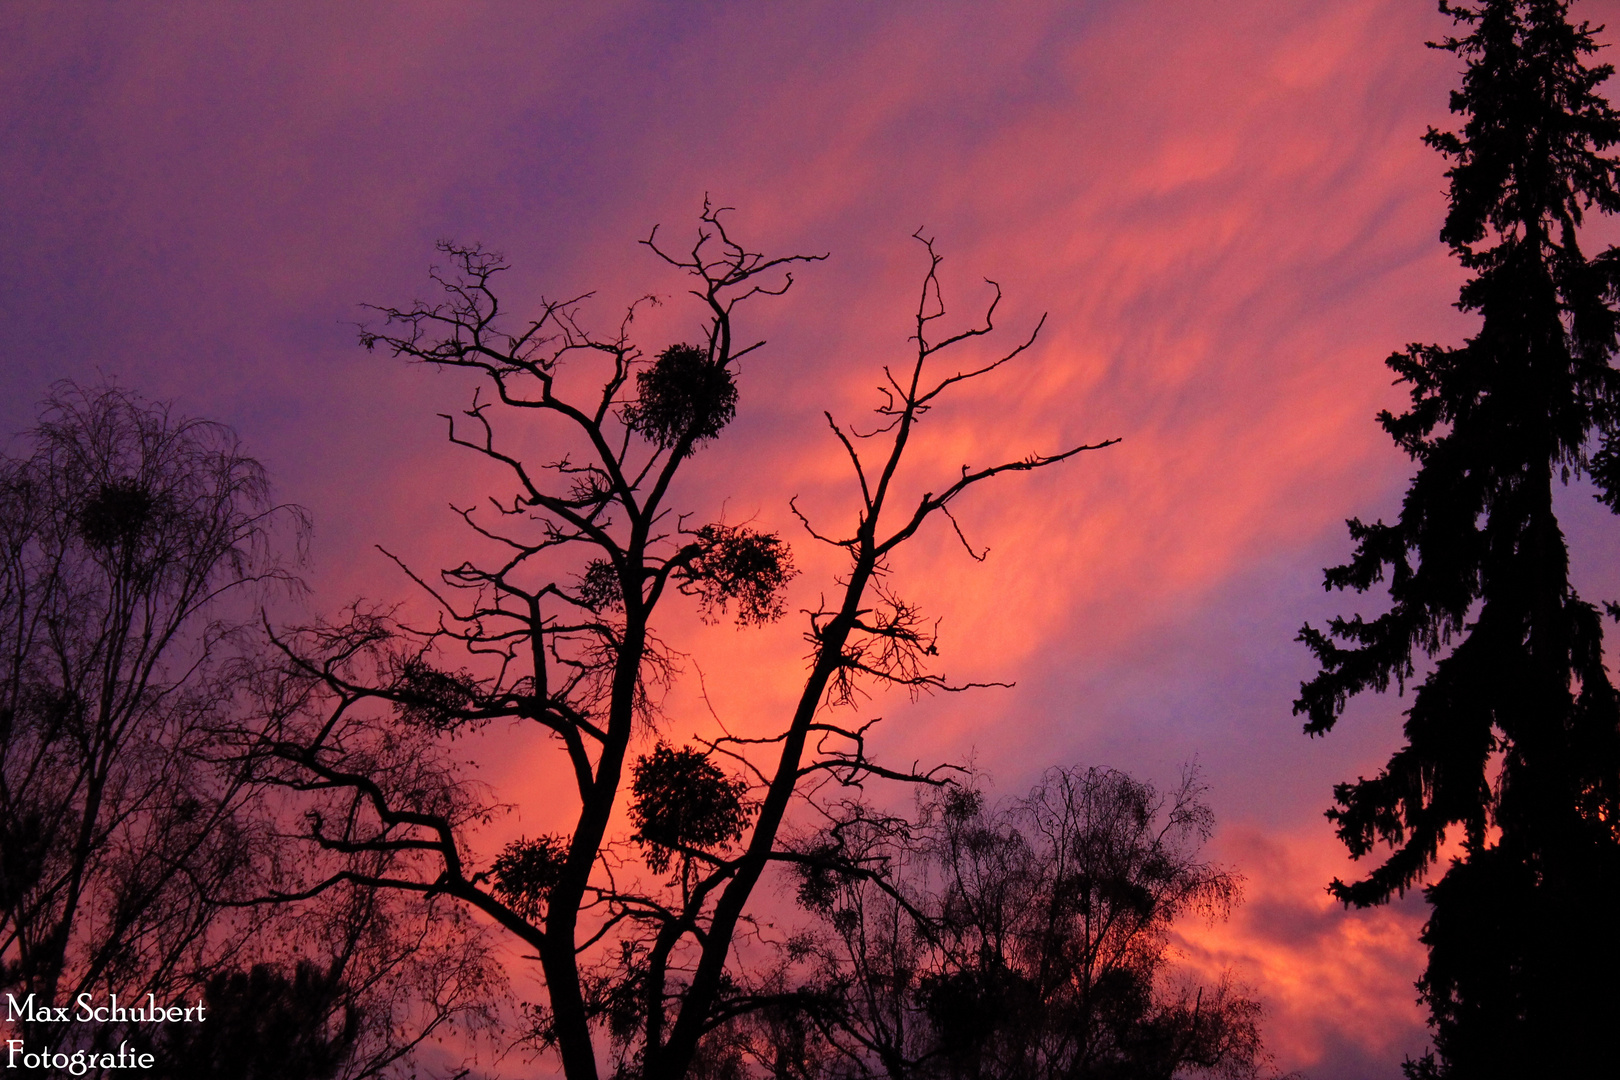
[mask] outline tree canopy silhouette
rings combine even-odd
[[[807,1001],[805,1021],[778,1011],[741,1026],[733,1045],[774,1069],[773,1075],[898,1080],[1102,1080],[1193,1076],[1252,1077],[1261,1073],[1260,1005],[1227,979],[1203,987],[1173,970],[1170,932],[1188,916],[1223,918],[1239,897],[1240,879],[1199,857],[1214,821],[1192,772],[1168,795],[1115,769],[1053,769],[1020,801],[992,806],[975,787],[954,784],[928,793],[914,819],[901,821],[854,802],[809,841],[801,868],[800,901],[823,918],[822,932],[790,944],[788,971],[808,969],[797,989]]]
[[[221,901],[239,897],[262,840],[246,808],[250,789],[239,772],[216,761],[217,732],[236,704],[241,610],[230,605],[261,586],[292,580],[273,540],[280,518],[301,532],[302,512],[270,503],[266,474],[223,425],[183,418],[114,386],[86,388],[63,382],[55,387],[23,456],[0,455],[0,988],[60,1002],[84,992],[167,995],[205,973],[222,946]]]
[[[1554,484],[1589,475],[1608,506],[1620,510],[1620,379],[1613,367],[1620,255],[1613,247],[1590,259],[1579,246],[1584,215],[1620,211],[1616,161],[1603,155],[1620,140],[1620,117],[1597,91],[1613,68],[1585,62],[1597,49],[1589,23],[1571,24],[1566,3],[1549,0],[1490,0],[1474,6],[1439,4],[1467,33],[1433,44],[1467,61],[1450,109],[1464,118],[1461,132],[1430,131],[1425,140],[1450,160],[1450,209],[1440,235],[1469,273],[1457,307],[1480,315],[1479,331],[1462,346],[1413,345],[1387,362],[1410,391],[1410,410],[1379,421],[1418,466],[1396,522],[1348,523],[1357,548],[1349,563],[1326,571],[1327,588],[1365,591],[1386,580],[1391,606],[1378,618],[1339,618],[1300,634],[1322,665],[1295,705],[1312,736],[1331,729],[1351,695],[1413,680],[1427,667],[1405,719],[1406,742],[1377,776],[1339,785],[1331,818],[1354,857],[1368,856],[1382,842],[1393,850],[1365,879],[1331,886],[1347,905],[1378,904],[1420,882],[1451,829],[1460,829],[1463,853],[1427,891],[1429,963],[1419,987],[1432,1012],[1438,1056],[1413,1070],[1454,1076],[1590,1075],[1613,1054],[1609,1032],[1620,1002],[1612,977],[1620,952],[1613,902],[1620,884],[1620,703],[1603,662],[1601,613],[1570,584],[1568,550],[1554,508]]]
[[[30,1047],[115,1049],[122,1039],[154,1049],[162,1075],[247,1076],[240,1056],[207,1074],[209,1055],[251,1052],[246,1033],[232,1027],[254,1008],[287,1005],[262,1040],[303,1040],[283,1076],[355,1078],[405,1072],[415,1047],[453,1021],[482,1022],[499,981],[475,934],[453,916],[337,891],[296,909],[255,903],[275,885],[282,856],[281,787],[258,784],[249,743],[267,654],[252,625],[271,587],[298,589],[292,572],[308,524],[300,508],[272,503],[267,474],[222,424],[185,418],[116,386],[55,385],[22,455],[0,454],[0,993],[72,1009],[81,994],[125,1000],[252,1001],[182,1046],[145,1021],[67,1024],[38,1012],[8,1019],[8,1034]],[[300,953],[319,956],[320,993],[301,965]]]
[[[286,636],[291,707],[268,710],[264,744],[279,760],[283,783],[313,799],[306,837],[329,853],[395,858],[386,874],[357,864],[308,884],[305,895],[347,882],[452,897],[486,914],[539,957],[547,997],[533,1012],[535,1042],[556,1050],[570,1080],[593,1080],[609,1054],[622,1074],[674,1080],[687,1074],[705,1038],[727,1019],[769,1003],[735,959],[734,944],[750,925],[749,898],[769,865],[800,856],[777,841],[791,806],[816,784],[856,784],[876,778],[938,783],[941,772],[889,768],[867,755],[869,722],[839,717],[874,682],[918,692],[961,688],[925,668],[934,651],[931,625],[891,585],[893,553],[975,487],[1003,474],[1046,468],[1106,442],[960,468],[913,495],[901,488],[900,467],[925,417],[1029,349],[1035,333],[984,356],[971,351],[994,330],[998,286],[980,323],[943,335],[938,256],[929,240],[908,359],[885,371],[871,431],[826,420],[853,474],[853,521],[833,532],[789,504],[810,537],[837,550],[846,567],[807,614],[808,668],[794,706],[776,721],[750,721],[751,732],[672,745],[662,740],[654,689],[676,676],[676,658],[656,635],[655,610],[672,595],[690,597],[705,620],[730,614],[743,626],[779,619],[797,566],[785,539],[747,524],[700,520],[673,507],[681,468],[726,428],[738,409],[737,364],[762,346],[734,337],[739,305],[788,292],[792,268],[825,256],[764,256],[735,240],[724,211],[706,204],[691,248],[675,252],[654,232],[644,244],[684,278],[707,323],[701,340],[643,353],[631,336],[631,311],[606,335],[586,328],[581,299],[545,302],[531,319],[509,322],[496,289],[505,262],[482,248],[444,244],[440,303],[378,309],[385,323],[361,340],[411,361],[474,373],[482,386],[462,415],[446,418],[450,443],[499,465],[513,487],[485,506],[459,511],[479,541],[499,554],[454,560],[434,579],[411,573],[439,611],[421,628],[373,610]],[[474,837],[491,810],[430,745],[498,718],[519,720],[560,750],[573,800],[569,830],[514,841],[487,863]],[[502,425],[518,422],[540,436],[543,453],[525,460]],[[615,832],[615,809],[628,809],[634,833]]]

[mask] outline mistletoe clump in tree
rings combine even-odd
[[[1432,661],[1406,715],[1406,742],[1377,776],[1339,785],[1330,817],[1354,857],[1387,843],[1393,851],[1365,880],[1331,887],[1347,905],[1376,905],[1420,882],[1452,828],[1461,830],[1462,854],[1425,892],[1432,914],[1423,934],[1430,960],[1418,988],[1431,1009],[1438,1056],[1408,1067],[1417,1076],[1594,1075],[1620,1000],[1611,975],[1620,959],[1620,926],[1612,912],[1620,881],[1620,703],[1603,662],[1601,613],[1570,584],[1568,549],[1554,509],[1554,485],[1586,474],[1610,507],[1620,511],[1620,377],[1613,368],[1620,251],[1587,258],[1578,243],[1584,214],[1620,210],[1616,160],[1603,154],[1620,140],[1620,117],[1597,91],[1613,68],[1584,63],[1597,49],[1590,24],[1569,22],[1566,2],[1494,0],[1473,6],[1439,5],[1468,32],[1435,44],[1468,62],[1450,108],[1466,119],[1459,133],[1430,131],[1425,141],[1450,158],[1450,210],[1441,235],[1470,274],[1457,307],[1481,315],[1479,332],[1459,348],[1415,344],[1387,361],[1411,391],[1411,408],[1380,423],[1419,466],[1394,524],[1349,522],[1357,550],[1349,563],[1326,572],[1327,587],[1365,591],[1387,578],[1391,608],[1378,618],[1334,619],[1325,632],[1306,626],[1301,636],[1322,665],[1295,705],[1312,736],[1330,730],[1351,695],[1417,678],[1417,663]]]

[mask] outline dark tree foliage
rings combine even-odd
[[[692,245],[676,252],[656,232],[643,243],[682,278],[704,318],[703,340],[646,353],[630,335],[635,306],[605,334],[586,327],[583,299],[543,302],[529,319],[510,318],[497,291],[504,261],[479,247],[441,246],[452,266],[432,273],[443,294],[437,302],[378,310],[385,324],[362,335],[362,344],[478,379],[471,405],[447,421],[449,442],[500,467],[510,488],[484,505],[459,510],[476,546],[431,578],[409,572],[437,610],[419,626],[366,610],[284,635],[285,680],[265,712],[266,771],[309,806],[304,834],[324,860],[295,895],[350,886],[450,898],[482,913],[538,957],[545,984],[543,1004],[529,1006],[529,1042],[557,1055],[571,1080],[596,1080],[605,1061],[620,1075],[674,1080],[723,1068],[722,1027],[735,1016],[798,1008],[757,980],[738,952],[754,931],[750,900],[771,864],[801,859],[781,842],[790,811],[818,789],[879,779],[938,784],[942,770],[890,769],[868,755],[869,719],[844,720],[834,710],[859,704],[863,687],[890,685],[915,693],[967,688],[928,671],[933,625],[889,583],[894,553],[933,521],[945,525],[968,492],[1001,475],[1053,466],[1094,446],[944,466],[942,475],[913,490],[915,436],[927,415],[956,403],[972,409],[971,387],[1030,349],[1034,334],[974,355],[993,331],[1000,292],[994,285],[983,319],[948,333],[931,242],[903,361],[886,369],[868,431],[826,419],[850,475],[847,521],[834,530],[787,504],[812,540],[830,546],[842,568],[806,615],[803,688],[780,717],[748,716],[746,735],[723,731],[680,748],[659,741],[670,722],[657,703],[681,665],[655,631],[665,600],[691,598],[701,617],[755,625],[782,617],[796,569],[788,542],[769,531],[700,517],[684,474],[694,452],[726,429],[738,409],[737,368],[763,344],[736,337],[744,306],[788,292],[795,267],[825,256],[766,256],[737,242],[725,211],[706,204]],[[556,748],[571,782],[568,832],[508,844],[490,865],[476,836],[495,808],[447,759],[443,737],[496,720],[513,721]]]
[[[785,611],[784,588],[797,574],[788,545],[775,535],[741,527],[712,524],[697,529],[690,546],[691,556],[673,575],[680,591],[699,600],[701,615],[709,622],[726,613],[731,602],[737,605],[736,621],[742,625],[760,625],[779,619]]]
[[[494,893],[503,902],[528,919],[537,919],[544,910],[544,906],[551,890],[560,880],[568,849],[563,838],[545,835],[533,840],[522,838],[507,845],[493,863]]]
[[[407,656],[398,666],[398,675],[393,687],[397,699],[394,706],[396,715],[405,722],[424,725],[432,729],[445,732],[453,731],[459,727],[467,710],[476,701],[477,683],[466,671],[447,672],[437,669],[421,656]]]
[[[1584,255],[1578,237],[1585,213],[1620,211],[1616,162],[1603,154],[1620,140],[1620,117],[1596,91],[1612,67],[1584,63],[1597,49],[1588,23],[1570,24],[1566,2],[1494,0],[1472,6],[1440,4],[1468,33],[1435,44],[1467,61],[1451,110],[1465,118],[1460,133],[1430,131],[1425,141],[1450,158],[1450,209],[1441,236],[1470,273],[1457,307],[1481,315],[1480,331],[1460,348],[1415,344],[1387,361],[1411,392],[1411,409],[1379,421],[1419,466],[1394,524],[1349,522],[1357,550],[1349,563],[1326,572],[1327,587],[1365,591],[1387,580],[1391,608],[1378,618],[1334,619],[1325,632],[1307,626],[1300,635],[1322,665],[1295,705],[1312,735],[1330,730],[1350,696],[1416,678],[1420,661],[1433,660],[1406,715],[1406,742],[1377,776],[1339,785],[1331,818],[1354,857],[1368,856],[1380,842],[1394,849],[1364,880],[1331,886],[1348,905],[1378,904],[1420,882],[1451,829],[1460,829],[1463,854],[1425,894],[1433,908],[1423,938],[1431,953],[1420,988],[1432,1011],[1442,1076],[1587,1075],[1611,1050],[1605,1037],[1620,1006],[1612,974],[1620,960],[1620,925],[1612,916],[1620,889],[1620,704],[1603,662],[1600,612],[1571,587],[1567,547],[1554,512],[1554,484],[1588,473],[1609,505],[1620,509],[1619,377],[1613,367],[1620,254]]]
[[[462,1051],[472,1051],[468,1038],[494,1020],[490,1002],[502,989],[478,937],[465,934],[464,913],[452,904],[431,905],[425,913],[389,901],[397,899],[356,890],[330,893],[293,911],[295,918],[276,918],[260,925],[273,946],[236,955],[187,996],[188,1002],[202,998],[207,1010],[203,1023],[165,1023],[152,1030],[125,1031],[106,1026],[95,1033],[104,1049],[129,1034],[133,1043],[149,1047],[158,1061],[151,1075],[173,1080],[428,1080],[435,1077],[465,1077],[471,1061],[448,1058],[440,1068],[430,1068],[416,1056],[417,1048],[454,1030]]]
[[[737,396],[734,373],[722,357],[711,356],[709,350],[678,343],[663,350],[650,365],[636,374],[637,397],[623,406],[620,412],[627,426],[665,450],[684,444],[684,454],[693,453],[698,445],[714,438],[735,416]]]
[[[361,1027],[360,1011],[345,993],[340,971],[321,968],[307,960],[296,963],[290,975],[273,964],[257,964],[248,970],[220,971],[208,981],[202,1000],[206,1010],[203,1022],[166,1024],[153,1051],[157,1066],[149,1075],[164,1080],[335,1080],[355,1050]]]
[[[926,800],[918,819],[898,822],[853,805],[806,849],[799,899],[824,919],[825,931],[792,947],[814,976],[798,990],[805,1004],[795,1027],[767,1015],[751,1022],[753,1056],[785,1075],[934,1079],[1085,1080],[1257,1075],[1263,1063],[1258,1003],[1227,981],[1200,987],[1172,971],[1170,930],[1186,916],[1223,917],[1238,899],[1240,880],[1198,856],[1214,822],[1192,775],[1170,796],[1113,769],[1053,769],[1022,801],[992,807],[973,789],[953,786]]]
[[[673,856],[682,852],[713,852],[741,838],[748,818],[747,781],[727,776],[705,753],[688,747],[675,749],[660,743],[651,754],[641,757],[632,767],[630,817],[638,829],[631,838],[644,847],[647,864],[656,872],[665,873]]]

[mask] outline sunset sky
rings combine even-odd
[[[1379,603],[1323,594],[1320,570],[1350,553],[1343,519],[1394,514],[1410,469],[1372,419],[1404,399],[1381,362],[1410,341],[1458,343],[1474,324],[1451,307],[1462,274],[1435,238],[1445,209],[1444,161],[1419,141],[1428,125],[1445,126],[1458,60],[1422,46],[1451,25],[1425,0],[1077,0],[1065,3],[0,5],[0,430],[23,431],[55,379],[110,380],[234,426],[288,499],[312,511],[311,608],[407,594],[377,543],[424,567],[459,562],[465,542],[449,508],[506,491],[495,475],[445,448],[437,413],[466,407],[472,384],[358,349],[359,305],[424,297],[435,239],[480,240],[508,256],[504,295],[514,310],[594,289],[593,324],[607,329],[638,295],[670,297],[640,328],[650,352],[698,330],[682,284],[636,243],[654,226],[688,239],[706,193],[732,208],[735,233],[767,253],[828,252],[785,296],[743,309],[742,334],[770,342],[745,362],[737,423],[696,461],[680,500],[701,513],[782,530],[800,555],[790,608],[813,603],[838,567],[797,531],[786,505],[794,494],[831,523],[850,513],[851,478],[820,413],[856,420],[875,403],[880,365],[902,358],[925,259],[912,231],[936,238],[952,317],[975,319],[998,280],[1008,344],[1050,313],[1033,350],[959,404],[932,415],[907,490],[935,489],[962,466],[1118,436],[1119,445],[969,496],[956,515],[989,561],[973,563],[948,530],[925,533],[898,563],[897,587],[941,621],[941,672],[1017,685],[958,697],[871,701],[893,760],[973,759],[1011,797],[1053,765],[1112,765],[1167,787],[1196,760],[1220,822],[1211,855],[1247,877],[1246,902],[1225,925],[1187,925],[1182,961],[1211,976],[1226,967],[1261,994],[1276,1064],[1324,1080],[1391,1075],[1428,1041],[1412,984],[1421,969],[1422,900],[1346,914],[1323,891],[1332,876],[1355,874],[1322,816],[1335,782],[1374,772],[1399,742],[1400,698],[1357,701],[1328,738],[1305,739],[1290,706],[1312,664],[1294,637],[1302,623]],[[701,728],[697,671],[728,722],[768,724],[795,694],[802,618],[760,631],[711,626],[672,610],[668,633],[694,660],[671,702],[673,738]],[[1620,598],[1620,529],[1575,487],[1562,501],[1579,587],[1590,600]],[[545,821],[546,746],[514,737],[482,773],[530,821]],[[1585,0],[1575,15],[1620,26],[1620,0]],[[1590,250],[1620,232],[1595,224]]]

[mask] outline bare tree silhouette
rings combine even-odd
[[[946,354],[965,352],[993,332],[999,286],[980,325],[941,334],[940,259],[929,239],[910,359],[885,375],[872,431],[826,420],[854,475],[856,509],[846,530],[829,530],[792,506],[808,534],[848,559],[829,596],[807,613],[808,668],[796,706],[771,735],[651,746],[652,686],[675,677],[677,662],[655,633],[653,613],[673,592],[691,598],[705,618],[764,623],[785,613],[784,587],[798,572],[786,540],[746,525],[696,521],[671,506],[675,477],[703,444],[720,436],[737,409],[736,365],[763,345],[734,336],[739,305],[788,292],[794,267],[826,256],[763,256],[733,238],[723,209],[706,204],[693,246],[675,252],[654,231],[644,245],[687,280],[707,319],[702,341],[644,354],[631,337],[633,304],[613,333],[601,337],[585,327],[581,298],[543,304],[537,316],[510,327],[494,285],[507,264],[483,248],[440,245],[450,267],[432,272],[441,302],[378,310],[384,326],[364,331],[362,343],[414,362],[478,373],[483,386],[460,416],[446,416],[449,441],[505,468],[514,491],[460,514],[471,531],[507,554],[494,562],[459,561],[431,579],[405,568],[441,612],[436,624],[411,627],[376,609],[284,636],[290,681],[263,734],[283,782],[312,796],[307,839],[332,854],[396,859],[386,875],[355,865],[308,883],[299,896],[346,883],[454,897],[480,911],[535,951],[544,973],[547,1003],[534,1009],[534,1038],[557,1051],[569,1078],[594,1078],[609,1049],[624,1075],[683,1077],[707,1034],[728,1018],[764,1004],[732,970],[735,944],[760,877],[773,862],[803,858],[778,841],[794,800],[823,782],[851,785],[875,778],[938,784],[948,771],[888,767],[867,755],[867,723],[840,723],[835,714],[871,682],[923,691],[964,689],[927,669],[935,648],[931,625],[893,587],[891,556],[936,516],[955,526],[951,506],[968,491],[1002,474],[1046,468],[1114,440],[962,469],[921,494],[903,495],[897,473],[926,414],[1029,350],[1040,327],[1007,349],[938,372]],[[520,719],[557,744],[568,763],[578,812],[569,833],[520,840],[486,863],[469,836],[491,808],[430,745],[494,718]],[[548,447],[542,460],[521,458],[496,428],[516,418],[534,425]],[[615,837],[609,824],[627,796],[635,834]],[[595,389],[582,398],[564,390],[588,379]],[[650,879],[628,862],[640,849]]]

